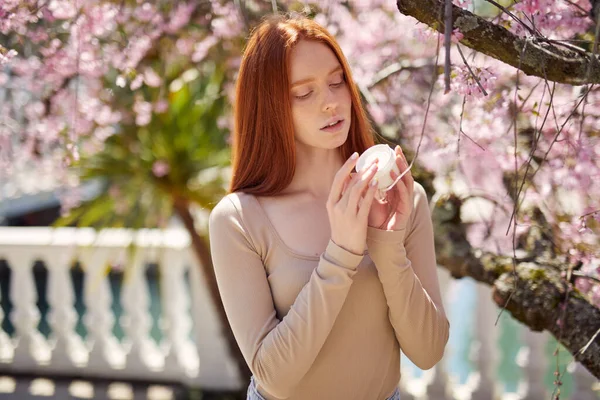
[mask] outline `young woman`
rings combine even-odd
[[[254,30],[244,53],[237,82],[233,150],[233,177],[228,195],[212,210],[209,223],[211,250],[218,285],[231,328],[253,375],[248,391],[248,399],[356,400],[399,399],[400,350],[421,369],[432,368],[442,358],[449,331],[437,280],[432,225],[425,191],[408,173],[393,187],[389,205],[374,199],[376,165],[352,174],[358,155],[375,143],[347,62],[334,38],[323,28],[308,18],[276,16],[268,18]],[[402,172],[408,165],[398,146],[395,159]]]

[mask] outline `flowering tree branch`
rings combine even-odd
[[[452,12],[454,23],[454,28],[458,28],[464,36],[459,42],[477,51],[497,59],[516,68],[520,68],[525,74],[545,78],[551,81],[576,85],[580,85],[588,83],[600,83],[600,64],[596,55],[588,52],[576,51],[568,47],[557,47],[551,41],[539,36],[523,38],[512,33],[503,27],[486,20],[466,10],[452,5]],[[445,4],[443,0],[397,0],[397,7],[401,14],[413,17],[441,33],[445,32],[445,25],[443,19]],[[522,48],[524,56],[520,60]],[[544,76],[544,65],[547,71]]]
[[[600,329],[600,310],[580,295],[573,287],[572,283],[560,274],[566,269],[572,271],[576,266],[565,267],[565,263],[553,254],[543,226],[530,232],[527,240],[535,243],[535,247],[547,249],[536,253],[532,257],[516,260],[509,256],[493,254],[473,248],[466,239],[466,229],[459,216],[465,200],[449,194],[439,199],[433,208],[433,216],[437,262],[449,271],[454,278],[470,277],[478,281],[492,286],[494,300],[499,307],[505,307],[513,317],[525,324],[534,331],[548,330],[583,365],[596,377],[600,379],[600,335],[597,334]],[[513,270],[513,262],[516,262],[516,278]]]

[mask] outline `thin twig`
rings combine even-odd
[[[530,178],[530,180],[534,180],[533,179],[541,167],[541,166],[546,159],[551,150],[553,146],[557,141],[558,136],[562,133],[562,131],[577,109],[584,99],[589,93],[594,85],[592,84],[587,90],[583,97],[576,105],[556,134],[553,139],[543,158]],[[514,213],[509,222],[509,224],[512,223],[512,219],[514,218]]]
[[[562,46],[566,48],[576,52],[585,57],[589,57],[589,53],[584,49],[580,47],[573,45],[569,44],[569,43],[562,40],[551,39],[543,37],[539,37],[541,38],[535,38],[535,41],[541,42],[545,42]],[[585,41],[589,43],[591,42],[587,41]]]
[[[507,235],[513,220],[520,207],[519,199],[523,190],[530,167],[541,136],[541,133],[546,122],[550,109],[554,110],[554,98],[555,82],[551,91],[549,87],[547,78],[543,81],[545,82],[544,90],[542,94],[542,100],[540,103],[539,109],[541,109],[541,105],[547,88],[550,93],[550,100],[541,127],[537,130],[537,117],[536,120],[536,127],[537,135],[531,149],[529,154],[525,171],[519,188],[515,196],[515,206],[514,211],[509,221],[509,225],[507,229]],[[545,65],[543,65],[544,74],[546,77],[546,72]],[[514,178],[518,180],[518,175]]]
[[[537,122],[538,116],[536,119],[536,131],[537,133],[532,144],[526,164],[526,168],[519,188],[515,196],[515,208],[513,213],[509,222],[509,226],[507,230],[507,235],[510,228],[511,224],[514,217],[518,211],[520,207],[519,199],[526,181],[527,175],[540,140],[543,129],[552,106],[554,102],[554,97],[555,83],[553,86],[552,90],[550,91],[545,80],[546,84],[543,91],[541,100],[538,107],[538,115],[539,117],[539,111],[543,102],[543,100],[547,88],[550,92],[550,97],[549,105],[541,125],[538,129],[537,126]],[[544,68],[544,74],[545,72],[545,66]],[[518,179],[518,175],[516,178]]]
[[[591,280],[597,283],[600,283],[600,279],[583,273],[578,271],[575,271],[571,274],[576,277]]]
[[[517,125],[517,115],[516,106],[518,97],[519,77],[519,73],[521,66],[521,60],[523,59],[523,55],[527,46],[528,41],[525,39],[519,59],[519,64],[516,70],[516,78],[514,99],[515,109],[513,116],[514,130],[514,141],[515,173],[515,192],[516,190],[516,183],[518,178],[517,159],[517,140],[518,136]],[[513,289],[499,313],[495,322],[495,327],[497,324],[502,314],[505,310],[514,294],[518,288],[518,275],[516,271],[517,266],[516,263],[516,223],[513,229],[513,238],[512,242],[513,246],[513,254],[512,261],[513,267],[512,272],[514,280],[514,284]],[[516,214],[516,208],[513,214]]]
[[[588,16],[589,12],[579,5],[569,0],[562,0],[565,2],[577,8]]]
[[[579,218],[582,219],[595,214],[600,213],[600,209],[593,211],[587,213],[580,216]]]
[[[537,36],[542,36],[541,34],[526,24],[512,13],[506,8],[493,0],[484,0],[487,2],[495,6],[511,17],[513,19],[527,29],[532,35]]]
[[[445,24],[444,38],[445,50],[445,64],[444,68],[445,76],[445,94],[450,93],[450,80],[451,58],[451,37],[453,28],[452,9],[452,0],[445,0],[445,14],[444,18]]]
[[[417,59],[419,60],[397,62],[389,65],[376,73],[372,81],[367,87],[371,88],[375,86],[384,80],[388,78],[394,74],[402,71],[407,70],[417,69],[429,66],[429,64],[426,59]]]
[[[600,333],[600,328],[599,328],[594,335],[593,335],[585,346],[577,352],[576,351],[576,355],[584,353],[594,341],[598,336]]]
[[[459,45],[457,43],[457,48],[464,62],[475,81],[484,95],[487,96],[488,94],[484,88],[483,87],[479,79],[474,73],[467,61]]]
[[[506,205],[495,199],[487,194],[481,193],[483,194],[478,194],[472,193],[461,198],[461,202],[464,204],[467,201],[471,199],[483,199],[488,201],[499,207],[507,214],[509,214],[510,210]]]

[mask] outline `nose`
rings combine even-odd
[[[325,93],[325,97],[323,102],[323,106],[322,108],[324,112],[329,112],[336,111],[338,106],[338,100],[336,94],[329,88]]]

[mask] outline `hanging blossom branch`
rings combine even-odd
[[[600,65],[596,55],[587,52],[585,56],[579,51],[575,51],[563,46],[559,47],[554,45],[543,38],[530,37],[524,38],[520,37],[501,26],[497,25],[462,8],[452,6],[454,25],[464,35],[460,42],[465,45],[477,51],[497,59],[514,67],[521,65],[521,69],[525,74],[544,78],[543,64],[547,66],[546,74],[548,80],[556,82],[577,85],[588,83],[600,83]],[[444,15],[445,2],[441,0],[397,0],[397,8],[402,14],[411,16],[441,33],[445,32],[445,22],[439,17]],[[528,42],[526,52],[520,58],[520,49]]]

